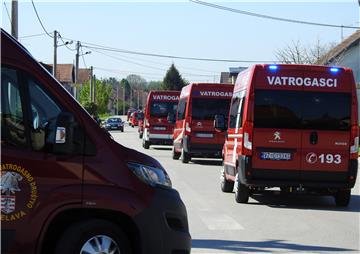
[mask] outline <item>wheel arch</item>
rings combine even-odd
[[[104,209],[90,209],[76,208],[66,210],[59,213],[53,218],[44,231],[42,239],[38,249],[39,249],[38,254],[46,254],[53,253],[57,241],[67,228],[72,225],[81,221],[85,221],[93,219],[102,219],[108,221],[117,225],[129,238],[130,243],[133,250],[134,250],[134,254],[141,254],[141,242],[140,234],[139,230],[133,221],[132,218],[125,214],[117,211],[113,211]]]

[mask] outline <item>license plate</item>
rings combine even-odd
[[[203,138],[213,138],[213,134],[211,133],[196,133],[196,137]]]
[[[157,130],[166,130],[166,127],[162,127],[156,126],[152,129]]]
[[[260,159],[265,160],[274,160],[281,161],[279,160],[287,161],[292,159],[291,153],[273,152],[261,152],[260,155]]]

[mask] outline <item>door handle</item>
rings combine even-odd
[[[309,139],[310,137],[310,144],[314,145],[318,143],[318,136],[317,132],[311,132],[310,135]]]

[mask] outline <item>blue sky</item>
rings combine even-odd
[[[204,6],[187,1],[74,1],[35,1],[36,7],[46,29],[50,32],[57,30],[63,37],[128,50],[159,54],[191,57],[248,60],[263,61],[276,60],[274,52],[298,40],[304,45],[311,46],[319,40],[323,43],[338,43],[341,39],[341,29],[288,23],[246,16]],[[90,49],[83,48],[84,51],[91,50],[91,54],[83,56],[87,67],[94,66],[97,77],[115,77],[121,79],[132,73],[139,74],[147,80],[161,80],[170,64],[175,63],[184,78],[190,81],[219,81],[220,71],[227,71],[229,67],[248,66],[248,63],[231,63],[196,61],[160,58],[109,52],[102,54]],[[247,11],[285,18],[340,25],[359,26],[359,6],[357,0],[327,1],[211,1],[217,4]],[[49,63],[53,62],[53,39],[45,35],[33,37],[20,38],[24,36],[44,33],[37,19],[30,1],[19,1],[19,39],[29,50],[37,60]],[[70,63],[74,61],[75,53],[63,46],[58,48],[58,63]],[[10,32],[10,24],[5,7],[10,11],[11,1],[2,1],[2,28]],[[355,29],[342,29],[345,37],[353,33]],[[80,68],[85,66],[80,57]],[[74,48],[74,43],[70,47]]]

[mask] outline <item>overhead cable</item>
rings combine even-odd
[[[49,37],[54,38],[54,36],[49,33],[45,28],[38,14],[37,10],[33,1],[34,0],[31,0],[33,8],[40,24],[44,31]]]
[[[309,25],[320,26],[327,27],[344,28],[359,29],[360,27],[353,26],[339,25],[322,23],[312,22],[300,20],[296,20],[292,19],[278,17],[261,14],[232,8],[207,2],[202,1],[198,0],[190,0],[190,2],[203,5],[206,6],[219,9],[236,13],[255,17],[269,19],[286,22],[302,24]]]

